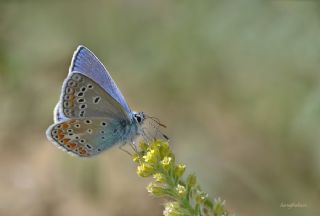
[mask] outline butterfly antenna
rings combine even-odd
[[[165,128],[166,128],[166,125],[162,124],[159,119],[159,118],[151,116],[145,114],[146,117],[151,119],[152,120],[156,123],[157,123],[157,125],[162,127]],[[156,131],[157,129],[157,133],[160,133],[162,137],[166,139],[167,141],[169,140],[168,136],[161,132],[157,126]]]
[[[151,116],[145,114],[146,117],[151,119],[155,122],[160,126],[164,128],[168,127],[160,122],[159,118]]]

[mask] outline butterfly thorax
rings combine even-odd
[[[136,136],[140,135],[141,127],[145,119],[144,113],[142,112],[132,112],[130,118],[130,123],[129,123],[125,120],[121,121],[120,124],[123,130],[123,134],[121,139],[120,142],[130,142],[135,139]]]

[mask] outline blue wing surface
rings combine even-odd
[[[113,79],[105,67],[100,61],[89,49],[84,46],[80,45],[74,53],[70,67],[69,71],[69,75],[74,72],[81,73],[90,78],[96,82],[120,104],[127,113],[131,113],[131,110],[128,105]]]

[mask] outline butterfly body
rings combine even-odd
[[[73,155],[83,157],[87,157],[95,155],[117,144],[122,143],[131,142],[137,136],[141,134],[142,126],[145,116],[143,112],[135,112],[131,110],[108,72],[103,65],[93,53],[84,46],[79,46],[77,50],[75,51],[68,75],[63,84],[61,96],[54,110],[54,119],[55,123],[48,128],[46,133],[49,140],[62,149]]]

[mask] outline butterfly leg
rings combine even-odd
[[[138,150],[135,142],[131,139],[130,145],[132,149],[135,153],[138,153]]]
[[[148,135],[144,129],[143,127],[141,130],[141,135],[146,143],[149,144],[149,141],[153,139],[149,136]]]
[[[127,143],[125,142],[123,143],[119,146],[119,148],[120,150],[126,153],[131,156],[132,156],[134,155],[127,150],[122,147]]]

